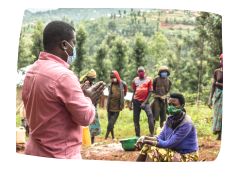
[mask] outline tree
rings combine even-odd
[[[41,20],[38,20],[36,25],[34,25],[34,29],[32,37],[31,35],[32,44],[30,48],[31,53],[34,57],[35,55],[35,62],[38,59],[39,55],[40,52],[43,51],[43,32],[44,28]]]
[[[183,29],[181,26],[177,29],[179,30],[179,34],[181,34],[181,30]]]
[[[138,11],[138,16],[140,16],[141,15],[141,11],[139,9]]]
[[[110,52],[110,57],[112,60],[112,67],[119,73],[120,77],[124,79],[125,75],[125,72],[127,52],[128,51],[126,43],[122,40],[120,36],[117,36],[115,41],[114,42],[113,46]]]
[[[74,69],[75,74],[79,77],[80,77],[80,73],[84,68],[84,60],[86,56],[87,51],[86,44],[88,34],[87,33],[82,25],[80,25],[76,33],[76,58],[73,63]]]
[[[133,12],[133,8],[131,8],[131,12]]]
[[[112,48],[114,40],[116,39],[116,34],[112,33],[114,34],[108,34],[106,41],[106,42],[110,49],[111,48]]]
[[[124,10],[124,15],[126,15],[126,10]]]
[[[143,33],[137,33],[136,36],[136,38],[133,45],[132,50],[133,48],[132,57],[133,61],[135,61],[135,69],[136,71],[139,66],[145,66],[147,61],[146,62],[146,58],[145,58],[148,53],[148,45],[147,40],[143,37]]]
[[[16,71],[16,27],[11,26],[7,26],[4,31],[2,35],[0,35],[0,74],[9,71]],[[2,81],[4,81],[3,79]]]
[[[22,28],[21,30],[19,43],[18,54],[18,60],[17,69],[19,72],[19,69],[27,66],[33,63],[35,58],[32,54],[32,56],[29,55],[27,51],[28,45],[26,45],[25,38],[22,32]]]
[[[121,10],[119,10],[119,14],[121,18],[122,13],[121,15]]]
[[[114,19],[116,19],[116,13],[114,13]]]
[[[107,66],[106,60],[105,60],[108,53],[108,46],[104,43],[102,43],[96,53],[94,59],[95,57],[95,65],[94,67],[97,73],[97,79],[96,77],[97,82],[100,81],[107,82],[109,78],[106,75],[108,74],[108,70],[106,66]]]
[[[187,43],[192,45],[192,48],[197,56],[199,56],[199,70],[198,83],[197,100],[197,104],[199,107],[200,101],[201,92],[202,80],[202,65],[204,58],[204,42],[207,38],[207,31],[206,27],[207,19],[209,15],[209,13],[205,12],[200,12],[200,16],[199,16],[196,18],[197,22],[197,26],[198,34],[197,38],[193,40],[189,40],[188,38],[185,38],[185,40]]]
[[[132,17],[131,21],[133,25],[134,22],[134,19]]]
[[[166,18],[165,20],[166,26],[168,23],[168,18]]]
[[[200,49],[201,47],[200,58],[199,74],[198,89],[198,94],[197,101],[197,105],[199,105],[201,89],[202,73],[202,64],[204,48],[204,39],[207,38],[206,30],[204,29],[206,22],[207,16],[208,18],[209,13],[205,12],[200,12],[200,17],[199,15],[196,19],[198,22],[197,27],[199,34],[200,40],[201,38],[201,42]]]
[[[70,22],[70,26],[71,24],[74,28],[74,22],[73,18]]]
[[[154,72],[156,76],[157,74],[156,75],[157,71],[157,65],[158,61],[161,61],[165,56],[167,51],[168,43],[169,43],[167,38],[166,38],[160,31],[156,32],[155,33],[151,38],[151,43],[149,49],[151,50],[149,51],[152,56],[154,56],[154,64],[155,62],[154,68]]]
[[[66,22],[66,19],[65,14],[62,18],[62,21]]]
[[[116,29],[116,22],[114,21],[109,21],[108,28],[113,31],[117,30]]]

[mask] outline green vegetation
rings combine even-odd
[[[217,137],[213,135],[211,129],[212,121],[211,123],[212,111],[205,105],[200,105],[199,107],[190,105],[191,104],[186,104],[186,109],[187,113],[192,119],[195,125],[196,125],[198,137],[207,137],[213,138]],[[130,138],[135,136],[133,117],[133,112],[126,108],[126,109],[120,112],[119,117],[114,127],[115,134],[116,138]],[[98,109],[98,113],[100,121],[101,128],[102,134],[98,136],[100,137],[104,137],[107,129],[108,120],[107,119],[107,111],[102,109]],[[140,118],[140,123],[141,135],[150,135],[149,129],[148,126],[148,121],[146,113],[143,111],[141,111]],[[155,127],[155,133],[158,126],[159,126],[159,122],[156,122]]]
[[[122,79],[127,82],[130,91],[131,93],[132,79],[137,76],[136,69],[141,65],[145,66],[146,74],[152,78],[157,76],[158,69],[163,65],[167,65],[171,72],[170,78],[173,83],[170,92],[178,92],[186,94],[186,100],[193,105],[197,102],[197,96],[199,102],[207,103],[214,70],[220,67],[218,58],[222,52],[222,39],[221,16],[217,14],[191,11],[171,10],[168,13],[164,10],[152,10],[142,12],[137,9],[82,9],[61,9],[50,11],[34,13],[26,12],[23,21],[19,47],[19,56],[18,69],[32,63],[42,49],[37,42],[41,42],[42,29],[51,21],[57,19],[65,21],[74,26],[77,36],[77,42],[76,46],[77,56],[76,60],[70,65],[70,69],[74,71],[79,78],[92,68],[95,69],[100,76],[97,80],[102,80],[109,84],[109,73],[113,70],[118,70]],[[166,19],[168,24],[167,28],[160,26],[165,24]],[[111,17],[107,17],[106,14],[111,14]],[[91,21],[90,18],[96,18]],[[119,18],[118,14],[122,15]]]

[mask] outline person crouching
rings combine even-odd
[[[140,137],[134,147],[141,149],[140,153],[136,161],[145,162],[193,162],[198,160],[198,146],[197,133],[196,128],[191,119],[190,116],[186,115],[186,111],[184,108],[185,100],[182,94],[176,93],[171,93],[168,102],[168,109],[170,116],[168,116],[166,122],[162,131],[157,137],[152,137],[144,136]],[[143,149],[141,148],[144,143]]]

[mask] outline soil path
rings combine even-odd
[[[139,151],[124,151],[122,148],[121,144],[117,138],[117,141],[113,141],[112,139],[108,138],[108,140],[104,142],[103,139],[104,138],[96,137],[94,142],[99,143],[94,146],[86,147],[82,147],[81,152],[82,157],[85,162],[86,160],[85,164],[86,170],[91,169],[104,170],[111,169],[131,169],[131,168],[137,157],[139,153]],[[202,164],[203,169],[210,168],[216,166],[216,163],[213,163],[218,157],[221,146],[221,141],[217,141],[210,139],[204,138],[206,139],[198,139],[199,149],[199,161],[206,159],[207,164],[206,162],[203,166]],[[17,144],[17,148],[16,149],[18,154],[23,154],[25,145],[23,144]]]
[[[139,151],[124,151],[121,146],[121,143],[118,142],[110,144],[105,144],[103,143],[103,139],[99,138],[96,139],[97,143],[98,141],[100,145],[94,146],[95,147],[82,148],[81,153],[83,159],[92,160],[103,160],[124,161],[135,161],[139,153]],[[220,150],[221,145],[221,141],[216,141],[212,139],[202,138],[204,139],[199,140],[198,145],[199,143],[199,157],[198,161],[214,161],[217,157]],[[108,141],[110,142],[109,138]]]

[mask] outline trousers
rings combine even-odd
[[[110,131],[114,129],[114,123],[115,125],[117,118],[118,120],[119,112],[112,112],[108,111],[108,123],[107,130],[109,130]]]
[[[140,101],[133,99],[133,118],[135,129],[136,136],[140,137],[140,126],[139,121],[141,109],[140,107],[143,102],[144,101]],[[147,103],[144,110],[145,110],[146,114],[147,114],[149,127],[150,133],[153,133],[154,132],[154,128],[153,115],[151,110],[150,107],[149,103],[147,101]]]

